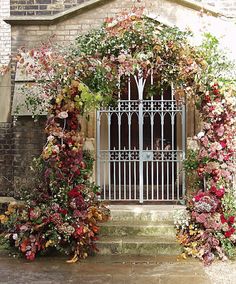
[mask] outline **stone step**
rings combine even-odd
[[[129,223],[131,222],[123,222],[111,221],[106,223],[102,223],[100,226],[100,234],[101,238],[105,236],[152,236],[161,237],[165,236],[173,238],[173,240],[175,239],[176,231],[174,224],[169,224],[171,225],[165,224],[149,223],[147,224],[142,222],[142,223],[135,222]]]
[[[132,222],[156,222],[160,224],[165,224],[163,223],[169,224],[173,224],[175,211],[178,210],[185,210],[185,206],[179,205],[110,205],[109,208],[111,211],[111,220],[123,222],[123,221]]]
[[[149,255],[153,256],[162,255],[178,255],[181,251],[180,247],[175,240],[172,239],[156,237],[137,237],[131,236],[133,237],[126,237],[118,238],[112,237],[103,237],[97,242],[97,246],[99,250],[99,254],[102,255]]]

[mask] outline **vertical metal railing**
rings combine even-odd
[[[182,163],[185,158],[186,138],[186,108],[184,102],[176,102],[174,96],[174,84],[170,85],[171,92],[168,98],[165,97],[167,90],[161,90],[161,93],[150,97],[145,97],[145,85],[148,78],[143,78],[141,72],[137,76],[127,76],[127,94],[123,94],[119,93],[116,106],[111,106],[106,109],[101,109],[97,111],[97,127],[96,131],[97,141],[97,184],[102,188],[102,199],[115,200],[119,201],[126,200],[138,200],[141,204],[145,201],[177,201],[181,199],[185,193],[185,175],[183,170]],[[151,70],[148,82],[152,85],[156,84]],[[138,98],[133,95],[132,87],[136,84]]]

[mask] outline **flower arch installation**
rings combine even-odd
[[[40,49],[32,50],[19,56],[19,61],[35,79],[41,91],[37,97],[33,94],[31,86],[25,89],[28,104],[32,110],[48,108],[48,119],[46,127],[47,141],[40,158],[35,160],[34,166],[36,186],[23,197],[25,205],[10,204],[7,213],[1,216],[1,221],[5,227],[4,239],[10,247],[15,247],[29,259],[33,259],[38,253],[47,251],[51,246],[73,255],[72,262],[87,256],[89,252],[94,251],[99,228],[97,223],[107,219],[108,211],[97,198],[98,188],[88,180],[91,174],[93,161],[89,154],[83,150],[83,136],[80,130],[80,118],[101,105],[116,103],[116,98],[120,88],[120,77],[141,72],[143,76],[147,76],[151,69],[159,84],[149,92],[155,92],[174,82],[176,100],[183,101],[185,99],[195,103],[201,114],[203,122],[203,130],[197,137],[199,144],[199,150],[189,152],[189,156],[185,164],[185,169],[194,180],[194,189],[187,201],[187,210],[177,221],[177,237],[184,250],[183,256],[191,255],[199,258],[209,264],[217,254],[221,259],[230,256],[236,240],[235,225],[236,208],[233,187],[235,139],[235,126],[236,108],[235,85],[229,73],[232,67],[218,51],[218,41],[209,35],[201,46],[194,47],[188,42],[189,33],[180,31],[176,28],[167,27],[156,21],[146,17],[141,9],[134,9],[130,12],[122,13],[115,18],[107,18],[101,28],[79,37],[74,44],[66,48],[49,45],[43,45]],[[29,62],[26,57],[33,59]]]

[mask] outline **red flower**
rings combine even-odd
[[[27,247],[29,242],[28,241],[27,239],[23,241],[20,246],[21,252],[24,252],[22,253],[26,252],[26,247]]]
[[[221,223],[223,224],[227,222],[226,217],[225,219],[224,215],[221,215],[220,220],[221,218]]]
[[[216,190],[215,194],[216,194],[217,197],[222,198],[225,193],[225,191],[223,187],[222,189]]]
[[[196,202],[200,201],[201,198],[205,196],[206,195],[202,192],[200,193],[194,197],[195,201],[198,201]]]
[[[229,223],[233,224],[235,220],[235,217],[234,216],[230,216],[228,220]]]
[[[75,197],[77,197],[81,195],[81,192],[78,191],[78,188],[74,187],[76,188],[74,188],[68,192],[68,196],[72,198]]]
[[[77,197],[81,196],[81,190],[85,189],[84,188],[84,185],[78,185],[73,188],[73,189],[68,192],[68,196],[69,196],[73,198],[73,197]]]
[[[69,212],[65,209],[59,208],[59,210],[58,210],[61,214],[65,215]]]
[[[216,193],[217,189],[215,186],[211,186],[210,191],[214,193]]]
[[[228,145],[227,144],[225,141],[221,141],[220,144],[222,147],[223,148],[224,148]]]
[[[86,167],[86,163],[83,161],[80,162],[80,167],[83,169],[87,168]]]
[[[46,217],[42,219],[42,221],[44,224],[48,224],[46,223],[50,222],[50,218],[46,218]]]
[[[26,256],[27,259],[33,261],[35,258],[35,253],[34,253],[30,251],[30,252],[27,253]]]
[[[229,238],[235,231],[236,230],[232,227],[231,226],[230,230],[226,231],[225,234],[224,234],[226,238]]]
[[[82,226],[78,227],[77,227],[75,232],[77,236],[78,235],[81,235],[83,232],[84,227]]]
[[[204,168],[203,167],[199,167],[197,170],[199,178],[200,177],[202,177],[204,170]]]
[[[205,100],[207,103],[211,101],[211,97],[208,95],[206,95],[205,98]]]

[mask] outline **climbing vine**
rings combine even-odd
[[[235,124],[236,110],[235,85],[229,72],[232,66],[225,61],[219,62],[220,58],[216,39],[208,35],[207,40],[201,47],[193,47],[188,40],[190,34],[164,25],[145,16],[142,10],[134,9],[130,12],[121,14],[114,18],[107,18],[101,28],[79,37],[73,44],[66,48],[47,45],[20,55],[20,62],[35,80],[34,86],[38,86],[39,93],[37,97],[30,87],[25,89],[28,105],[36,111],[48,109],[48,119],[46,127],[47,141],[40,158],[36,160],[34,169],[36,173],[36,188],[24,198],[25,203],[22,207],[11,203],[6,214],[1,216],[1,221],[6,228],[5,239],[11,246],[15,247],[29,259],[33,259],[38,253],[52,247],[74,254],[72,261],[87,256],[88,252],[95,250],[95,243],[98,230],[97,221],[107,220],[108,212],[96,198],[99,193],[98,188],[88,180],[92,170],[92,159],[89,153],[83,151],[83,136],[80,130],[80,118],[95,108],[115,103],[120,88],[125,88],[120,82],[120,78],[132,74],[147,77],[151,71],[158,84],[151,92],[157,92],[159,88],[165,88],[172,82],[175,86],[175,97],[178,103],[185,103],[186,99],[194,102],[199,110],[204,123],[202,131],[197,136],[200,151],[191,153],[191,158],[185,162],[186,169],[196,176],[193,195],[187,200],[187,211],[177,221],[177,237],[184,250],[183,256],[191,255],[210,263],[216,254],[223,259],[230,256],[236,240],[235,227],[235,207],[233,181],[235,166],[233,158],[235,149]]]

